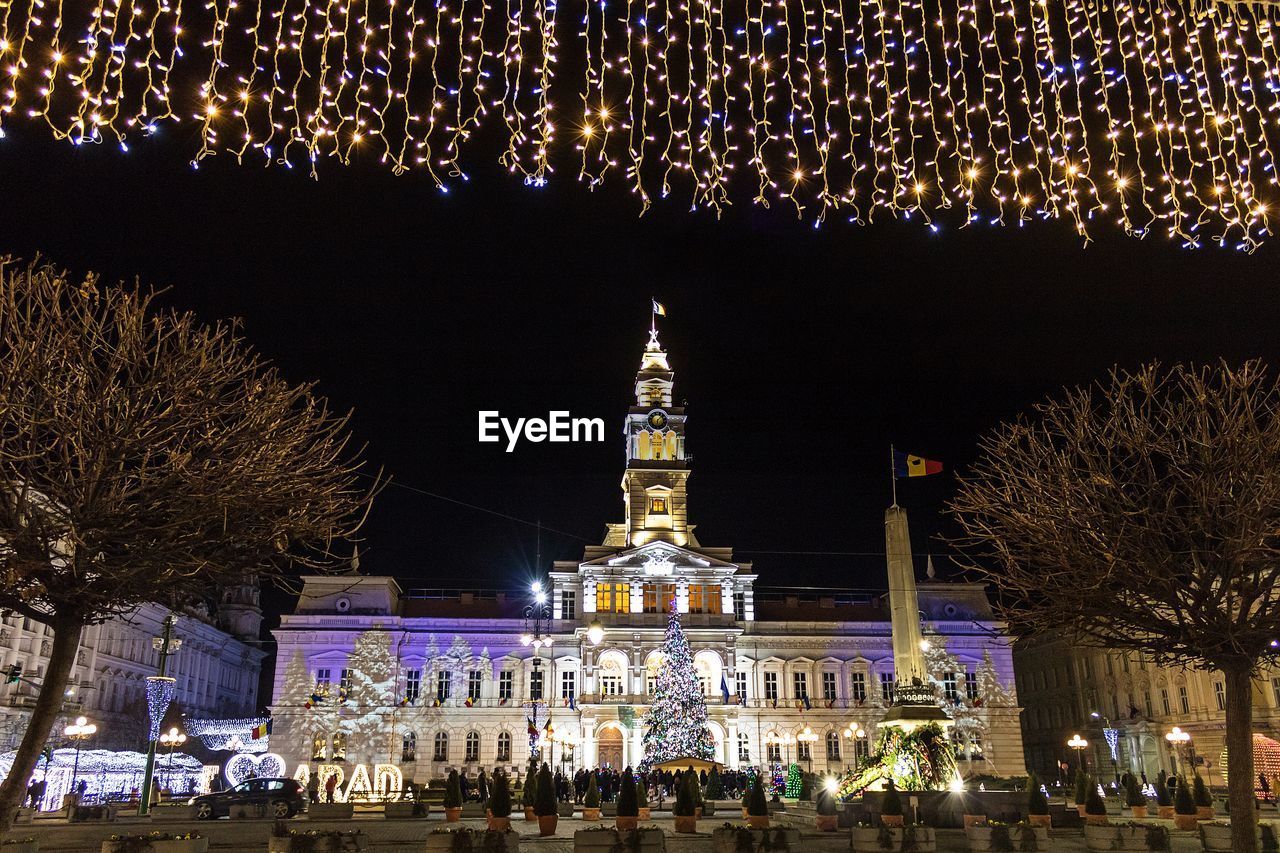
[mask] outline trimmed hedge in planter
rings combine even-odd
[[[665,834],[661,829],[650,827],[627,831],[621,831],[606,827],[597,827],[578,830],[574,833],[574,853],[615,853],[619,844],[628,853],[665,853]]]
[[[1048,829],[1042,827],[1025,824],[987,824],[967,827],[965,831],[970,851],[977,853],[1019,851],[1019,853],[1031,853],[1036,850],[1045,853],[1050,850]]]
[[[513,831],[499,831],[475,830],[465,827],[453,829],[439,829],[427,835],[425,850],[429,853],[519,853],[520,835]]]
[[[934,828],[917,825],[909,825],[901,827],[853,827],[852,832],[852,853],[901,853],[906,850],[915,853],[936,853],[937,849],[936,833]]]
[[[1170,834],[1168,828],[1157,824],[1128,823],[1104,826],[1085,825],[1084,833],[1087,851],[1115,851],[1119,853],[1149,853],[1149,851],[1168,851],[1170,847]]]
[[[761,853],[761,851],[773,851],[777,853],[788,851],[798,851],[800,846],[800,835],[798,829],[781,827],[765,829],[755,829],[745,826],[726,823],[712,831],[713,853]]]

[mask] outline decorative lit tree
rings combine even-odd
[[[371,492],[349,450],[346,418],[329,411],[308,385],[292,385],[248,346],[235,324],[202,325],[192,314],[158,309],[147,290],[104,285],[91,276],[79,282],[47,264],[17,268],[0,263],[0,579],[0,607],[50,627],[52,642],[42,686],[10,771],[0,788],[0,837],[8,831],[63,702],[82,629],[154,601],[175,608],[201,601],[216,587],[242,584],[252,575],[281,578],[292,562],[325,572],[339,564],[332,545],[357,531]]]
[[[651,765],[678,758],[697,758],[709,760],[714,757],[714,746],[708,725],[706,702],[694,665],[689,645],[681,626],[677,609],[673,600],[662,651],[662,659],[657,671],[653,698],[644,720],[643,742],[644,756],[640,772],[646,772]]]
[[[1144,366],[1132,372],[1117,370],[1095,387],[1077,388],[1040,403],[1031,413],[999,428],[981,441],[979,458],[950,505],[966,536],[961,543],[999,593],[1002,614],[1017,635],[1062,636],[1080,644],[1148,655],[1160,665],[1221,671],[1225,680],[1225,742],[1233,767],[1228,779],[1233,851],[1257,853],[1252,736],[1255,677],[1275,660],[1274,639],[1280,635],[1280,429],[1280,384],[1259,361],[1236,366]]]
[[[395,704],[396,670],[391,651],[391,635],[385,630],[374,629],[358,635],[354,643],[350,660],[351,688],[344,702],[339,703],[339,727],[347,736],[348,750],[362,754],[372,761],[391,754],[391,712]]]
[[[796,799],[800,797],[803,783],[802,772],[798,764],[792,763],[789,768],[785,784],[785,791],[784,795],[789,798]]]

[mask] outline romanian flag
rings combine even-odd
[[[536,737],[538,733],[538,730],[534,722],[531,718],[527,718],[527,733],[532,737]]]
[[[270,718],[267,721],[256,726],[252,730],[251,735],[254,740],[260,739],[272,733],[272,722]]]
[[[921,457],[907,454],[893,450],[894,472],[895,478],[906,478],[926,476],[941,473],[943,469],[943,463]]]
[[[468,695],[464,701],[464,707],[470,708],[474,706],[474,700],[472,696]]]
[[[654,299],[652,302],[652,313],[657,316],[666,316],[666,310],[663,304]]]
[[[323,702],[324,696],[319,693],[312,693],[307,701],[303,705],[308,709],[312,708],[314,705],[318,705]]]

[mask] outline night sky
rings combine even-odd
[[[1094,381],[1116,363],[1280,356],[1274,243],[1251,256],[1220,249],[1182,250],[1158,236],[1139,241],[1096,227],[1097,241],[1085,248],[1066,222],[931,232],[916,221],[883,220],[865,228],[834,221],[817,231],[790,211],[737,205],[720,220],[659,202],[645,217],[621,184],[589,194],[566,164],[547,188],[531,189],[487,162],[473,166],[471,184],[444,197],[423,176],[393,176],[375,164],[324,167],[319,182],[302,173],[213,159],[194,171],[178,155],[192,140],[161,140],[127,155],[105,146],[79,149],[18,128],[0,146],[0,252],[29,258],[39,251],[61,265],[169,288],[164,300],[207,318],[242,317],[248,338],[296,381],[314,380],[337,407],[354,409],[353,430],[374,470],[381,467],[397,481],[375,504],[361,548],[364,571],[397,575],[405,586],[516,586],[534,570],[535,528],[410,490],[419,489],[544,525],[542,559],[571,559],[622,515],[619,484],[624,461],[620,431],[647,330],[651,295],[669,307],[660,331],[689,411],[691,517],[704,546],[730,545],[755,562],[763,584],[883,586],[882,511],[889,501],[888,445],[944,461],[945,475],[901,484],[900,501],[910,510],[917,549],[943,553],[941,508],[982,433],[1064,385]],[[604,444],[521,444],[513,454],[476,440],[477,409],[529,418],[556,408],[606,420]]]

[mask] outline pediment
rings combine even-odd
[[[736,564],[715,559],[688,548],[661,541],[655,541],[579,564],[581,569],[600,568],[641,570],[645,575],[658,576],[671,576],[679,569],[697,570],[716,569],[738,570]]]

